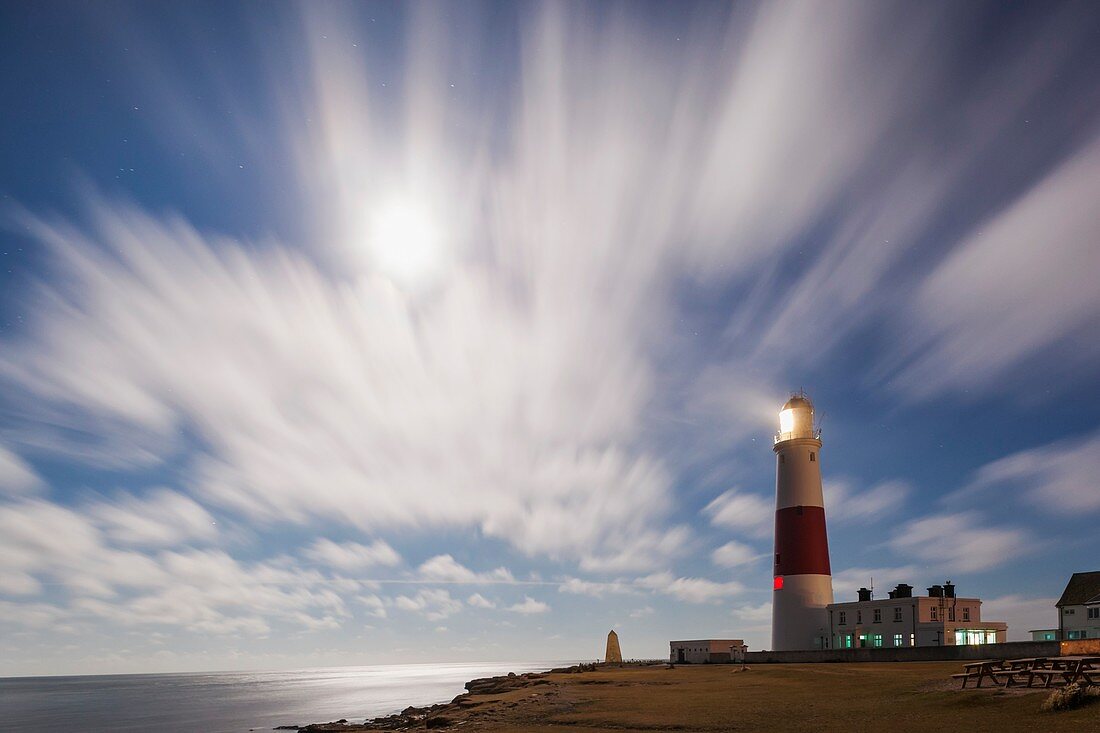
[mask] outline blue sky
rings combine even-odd
[[[1100,220],[1094,214],[1100,182],[1100,14],[1087,3],[822,3],[626,5],[6,3],[0,11],[0,197],[0,674],[259,668],[414,661],[596,658],[613,626],[628,657],[663,657],[669,638],[744,637],[757,649],[769,643],[773,433],[786,393],[804,387],[818,404],[835,593],[845,599],[873,576],[876,588],[952,580],[1016,637],[1057,622],[1052,604],[1071,572],[1094,569],[1100,554],[1100,378]]]

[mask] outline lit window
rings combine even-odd
[[[894,607],[894,622],[900,622],[903,620],[902,607]]]
[[[872,636],[872,645],[877,648],[883,647],[883,634],[876,634]]]
[[[904,638],[902,634],[895,634],[893,637],[893,645],[896,647],[900,647],[904,645]]]
[[[882,613],[881,609],[874,609],[873,614],[873,623],[882,623]]]
[[[910,646],[915,646],[915,634],[911,633],[910,636]]]
[[[970,621],[970,608],[965,606],[962,610],[962,617],[963,621]]]

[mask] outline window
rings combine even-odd
[[[873,614],[873,623],[882,623],[882,609],[874,609]]]
[[[879,648],[883,646],[883,634],[876,634],[872,636],[872,643],[873,647]]]
[[[955,645],[970,645],[991,644],[996,643],[996,630],[973,629],[955,630]]]
[[[894,622],[901,622],[903,619],[902,607],[894,607]]]
[[[1075,613],[1075,609],[1065,609],[1064,612],[1065,615],[1074,615]]]
[[[1100,607],[1095,608],[1091,608],[1087,609],[1087,617],[1090,619],[1100,619]]]
[[[902,634],[895,634],[893,637],[893,645],[896,647],[900,647],[904,645],[904,638]]]
[[[934,621],[938,620],[938,608],[935,606],[930,606],[930,620]]]
[[[1070,640],[1085,639],[1085,630],[1068,630],[1068,637]]]
[[[910,646],[915,646],[915,634],[911,632],[910,637]]]
[[[856,621],[857,625],[862,623],[862,612],[859,610],[857,610],[856,615]]]
[[[963,621],[970,621],[970,608],[965,606],[962,610],[962,617]]]
[[[948,609],[948,620],[953,622],[954,620],[955,622],[955,610],[954,606],[953,606]]]
[[[844,648],[852,648],[853,636],[850,634],[846,634],[841,636],[841,646]]]
[[[846,625],[846,611],[840,611],[838,615],[839,621],[839,625]]]
[[[816,460],[816,456],[815,452],[810,452],[809,457],[810,462],[815,462]]]

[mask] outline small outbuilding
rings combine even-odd
[[[709,639],[705,640],[690,640],[670,641],[670,663],[728,663],[740,660],[743,653],[744,642],[740,639]]]

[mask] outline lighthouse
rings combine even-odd
[[[826,607],[833,599],[820,466],[821,432],[815,427],[813,403],[802,391],[783,404],[773,449],[776,455],[776,499],[772,622],[772,649],[777,651],[819,649],[828,647],[828,620]]]

